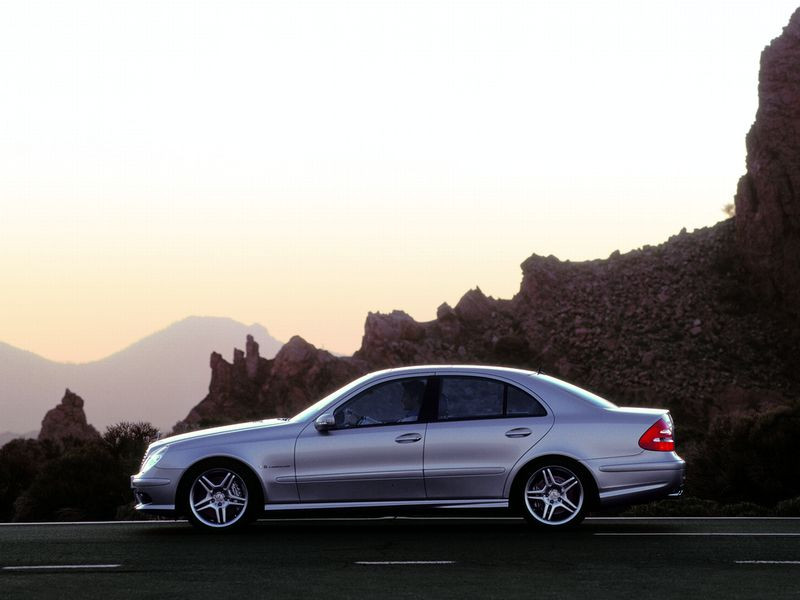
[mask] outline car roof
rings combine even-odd
[[[396,375],[407,374],[411,374],[434,371],[440,373],[451,371],[451,372],[493,375],[515,375],[536,376],[535,372],[528,370],[518,369],[506,367],[483,365],[430,364],[393,368],[380,371],[373,374],[383,373]]]

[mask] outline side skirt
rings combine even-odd
[[[134,508],[139,512],[155,516],[175,516],[176,512],[175,505],[171,504],[158,505],[154,504],[143,504],[139,503]]]
[[[509,504],[508,499],[485,499],[445,500],[423,500],[387,501],[336,502],[292,503],[268,504],[264,506],[264,511],[301,510],[338,509],[357,508],[387,508],[396,507],[400,508],[415,507],[422,507],[452,509],[465,508],[508,508]]]

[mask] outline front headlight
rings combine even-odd
[[[141,472],[145,472],[149,470],[154,467],[161,459],[165,454],[169,446],[162,446],[150,454],[146,454],[143,461],[141,468]]]

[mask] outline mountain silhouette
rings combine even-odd
[[[84,398],[88,421],[101,431],[108,425],[122,420],[147,421],[166,431],[206,394],[208,385],[209,353],[215,348],[231,348],[250,333],[260,345],[262,355],[272,357],[282,345],[260,324],[246,325],[228,318],[192,316],[168,326],[101,360],[81,364],[59,363],[0,342],[0,431],[27,432],[38,429],[43,415],[63,396],[65,388],[70,388]]]

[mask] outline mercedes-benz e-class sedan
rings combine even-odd
[[[531,524],[549,529],[577,525],[591,508],[638,503],[681,494],[685,464],[675,452],[672,418],[665,409],[621,408],[585,390],[555,378],[528,371],[494,367],[458,366],[418,366],[378,371],[355,380],[290,419],[274,419],[198,431],[162,439],[149,446],[139,472],[131,480],[140,512],[186,516],[195,526],[218,530],[237,528],[260,515],[274,511],[381,508],[395,513],[412,507],[447,508],[507,507],[523,515]]]

